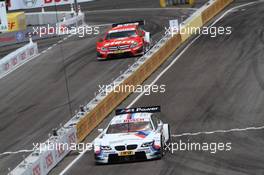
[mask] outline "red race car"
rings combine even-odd
[[[97,56],[98,60],[104,60],[108,58],[113,58],[126,57],[142,55],[150,48],[150,33],[143,30],[140,26],[144,25],[146,23],[143,21],[131,21],[133,22],[129,22],[113,24],[111,29],[107,31],[107,32],[102,40],[101,38],[97,43]]]

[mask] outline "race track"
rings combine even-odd
[[[121,174],[134,175],[143,175],[147,174],[160,175],[246,175],[250,174],[259,175],[264,175],[264,137],[263,130],[254,130],[254,127],[264,126],[264,120],[263,116],[264,110],[264,63],[263,59],[264,51],[264,29],[262,25],[264,20],[264,3],[260,3],[256,5],[244,7],[227,15],[226,17],[216,24],[216,26],[232,26],[232,35],[225,35],[214,38],[204,35],[194,42],[180,58],[168,70],[156,83],[157,85],[166,84],[166,92],[161,94],[157,93],[147,96],[143,96],[132,106],[142,106],[161,105],[163,116],[163,120],[170,124],[172,133],[178,137],[173,137],[172,142],[177,143],[181,142],[198,143],[226,143],[230,142],[232,147],[231,151],[219,151],[214,154],[209,151],[177,151],[172,154],[168,152],[162,160],[108,165],[102,166],[96,166],[93,159],[93,152],[88,152],[77,161],[65,174],[69,175],[73,174],[84,175],[88,174],[103,175],[117,175]],[[216,130],[224,130],[224,133],[214,132],[210,134],[199,134],[195,136],[181,136],[182,133],[192,133],[210,131]],[[171,62],[168,62],[145,83],[151,83],[155,78]],[[121,106],[125,107],[136,97],[133,95]],[[91,141],[98,133],[94,132],[86,141]],[[242,128],[242,131],[232,132],[228,131],[235,128]],[[105,127],[110,117],[101,124],[100,128]],[[179,53],[175,53],[169,61],[174,60]],[[58,169],[62,170],[70,161],[64,165],[60,165]],[[59,170],[52,173],[58,175]],[[76,157],[73,153],[72,159]]]
[[[0,147],[0,174],[6,174],[9,168],[13,169],[23,158],[22,155],[28,155],[28,153],[12,154],[11,155],[1,154],[10,151],[28,150],[33,148],[33,143],[44,142],[48,137],[48,133],[54,128],[58,128],[61,122],[63,124],[71,118],[67,97],[64,72],[65,69],[69,87],[70,101],[72,112],[78,109],[80,104],[85,104],[94,97],[94,93],[99,90],[99,85],[107,85],[138,58],[119,59],[100,62],[96,60],[95,42],[99,36],[90,35],[84,38],[72,37],[63,42],[58,44],[12,73],[0,80],[0,85],[1,89],[0,94],[0,143],[2,143]],[[97,12],[95,6],[93,12],[87,12],[85,18],[86,23],[91,25],[104,24],[123,21],[138,18],[145,19],[147,23],[146,29],[152,33],[154,40],[158,40],[162,35],[169,19],[181,18],[181,16],[187,17],[194,11],[189,9],[151,9],[156,0],[145,0],[145,9],[136,9],[124,10],[102,11],[102,1],[94,1],[101,10]],[[50,45],[53,41],[47,40],[43,45]],[[99,28],[103,34],[107,26]],[[112,3],[113,7],[118,4],[116,0]],[[111,6],[108,2],[107,7]]]

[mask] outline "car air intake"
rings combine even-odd
[[[125,146],[115,146],[115,148],[117,151],[121,151],[125,150]]]
[[[133,150],[137,148],[137,145],[135,144],[131,145],[127,145],[127,150]]]

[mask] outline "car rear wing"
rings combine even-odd
[[[123,26],[135,25],[139,25],[140,26],[145,25],[145,21],[143,20],[138,20],[136,21],[131,21],[127,22],[117,23],[112,24],[112,27]]]
[[[115,114],[116,112],[116,115],[126,114],[135,113],[152,113],[161,112],[161,107],[159,106],[151,106],[149,107],[142,107],[132,108],[116,109]]]

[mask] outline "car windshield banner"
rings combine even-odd
[[[7,18],[6,7],[5,2],[0,2],[0,32],[4,32],[8,30],[8,22]]]
[[[143,107],[131,108],[117,109],[116,111],[116,115],[126,114],[133,113],[140,113],[149,112],[147,113],[161,112],[161,107],[159,106],[152,106],[148,107]]]

